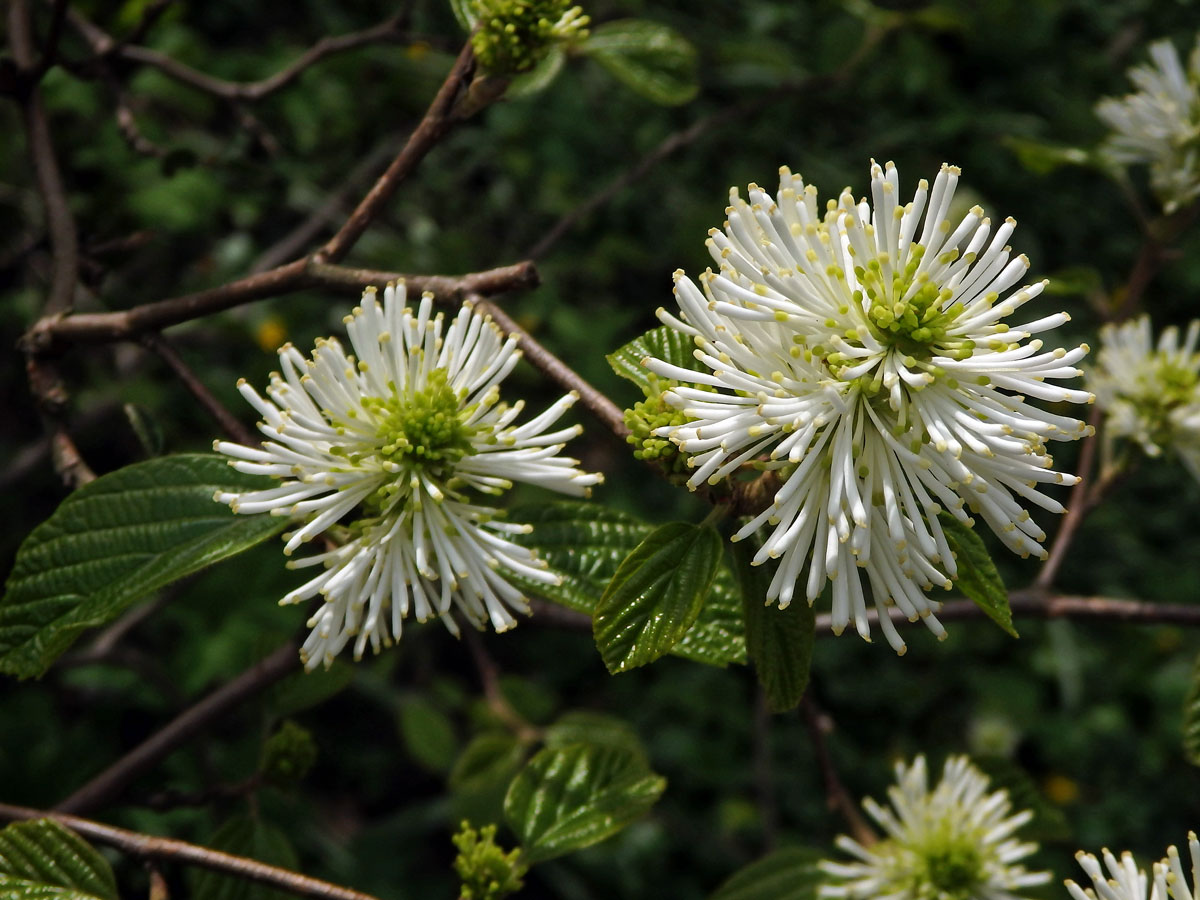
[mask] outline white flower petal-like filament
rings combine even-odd
[[[1055,472],[1044,445],[1050,440],[1074,440],[1091,432],[1080,420],[1038,409],[1023,398],[1086,404],[1094,398],[1088,391],[1060,387],[1055,381],[1076,377],[1087,347],[1045,350],[1037,336],[1068,321],[1064,313],[1050,313],[1013,327],[1001,321],[1043,293],[1045,281],[1018,287],[1030,264],[1008,246],[1016,223],[1006,218],[997,228],[978,206],[952,222],[948,217],[960,171],[949,164],[904,203],[895,166],[872,164],[870,202],[844,191],[820,213],[815,190],[784,168],[775,198],[751,184],[745,201],[732,190],[724,229],[711,231],[707,244],[716,266],[694,282],[681,272],[674,273],[679,316],[660,310],[659,319],[693,338],[701,372],[651,358],[643,362],[652,373],[681,383],[663,396],[689,420],[655,432],[675,442],[693,467],[689,487],[724,478],[748,464],[775,471],[781,483],[771,506],[739,528],[735,540],[763,534],[754,562],[779,561],[766,599],[787,605],[801,579],[810,604],[832,582],[834,630],[851,623],[868,638],[867,608],[873,604],[884,621],[892,605],[944,635],[926,590],[948,586],[958,571],[938,517],[944,511],[970,527],[976,515],[1021,555],[1042,555],[1043,532],[1023,508],[1022,500],[1057,513],[1062,505],[1037,491],[1037,484],[1073,484],[1075,477]],[[882,626],[890,644],[902,653],[905,645],[889,621]]]
[[[265,398],[241,381],[238,389],[263,418],[259,428],[268,439],[255,448],[221,441],[214,445],[240,471],[279,479],[278,486],[243,493],[221,492],[215,498],[242,513],[270,512],[295,518],[299,527],[285,535],[287,554],[331,529],[345,542],[319,553],[291,559],[288,566],[320,570],[279,602],[291,604],[324,597],[308,623],[312,630],[300,653],[307,668],[329,663],[348,645],[356,658],[399,641],[405,618],[440,619],[456,634],[455,610],[473,626],[504,630],[517,624],[513,612],[527,612],[524,596],[507,579],[506,572],[546,584],[558,581],[532,553],[508,537],[529,531],[528,525],[500,521],[498,510],[472,502],[467,490],[498,495],[520,481],[583,497],[602,477],[579,470],[577,461],[560,455],[564,442],[580,433],[578,425],[548,431],[579,397],[568,394],[525,423],[516,423],[525,405],[500,403],[498,386],[521,358],[515,342],[467,304],[451,319],[434,310],[432,294],[423,295],[415,311],[406,307],[404,285],[387,286],[381,299],[372,287],[345,321],[352,355],[335,339],[320,339],[308,360],[289,344],[280,349],[281,372],[272,376]]]
[[[1138,91],[1121,98],[1105,98],[1096,105],[1096,114],[1114,131],[1102,146],[1103,152],[1115,163],[1148,163],[1150,168],[1150,181],[1166,212],[1171,213],[1194,201],[1200,193],[1200,161],[1195,140],[1200,108],[1200,42],[1198,38],[1185,70],[1175,47],[1168,39],[1150,45],[1151,65],[1141,65],[1130,70],[1128,76]]]
[[[862,806],[883,831],[882,841],[867,847],[844,835],[836,839],[836,846],[853,859],[848,862],[825,859],[818,867],[828,877],[818,889],[819,898],[854,900],[925,900],[930,897],[969,900],[1018,900],[1025,889],[1048,883],[1050,872],[1029,872],[1019,862],[1034,852],[1037,845],[1014,838],[1014,832],[1033,818],[1030,811],[1013,813],[1006,790],[990,792],[987,778],[964,757],[948,758],[939,783],[931,790],[924,758],[919,756],[909,765],[896,763],[896,782],[888,791],[889,807],[866,798]]]
[[[1143,316],[1135,320],[1103,327],[1096,369],[1088,373],[1089,383],[1105,413],[1105,435],[1110,439],[1126,438],[1135,441],[1148,456],[1158,457],[1166,450],[1175,452],[1196,478],[1200,480],[1200,356],[1196,351],[1200,333],[1200,320],[1191,321],[1182,342],[1178,328],[1166,327],[1155,344],[1150,318]]]

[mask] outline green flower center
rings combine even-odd
[[[903,269],[886,274],[882,265],[889,260],[883,255],[854,270],[862,289],[855,294],[855,300],[861,304],[866,300],[866,316],[873,336],[883,344],[917,360],[927,361],[935,354],[960,358],[967,358],[975,347],[972,341],[951,341],[949,329],[962,309],[961,303],[942,308],[953,293],[928,280],[926,273],[917,272],[925,253],[925,248],[918,244],[913,246],[908,261]],[[954,261],[959,254],[956,248],[942,254],[939,262],[946,264]]]
[[[956,842],[951,838],[944,843],[918,851],[923,870],[914,879],[926,886],[925,893],[941,900],[965,900],[972,895],[973,889],[982,881],[983,871],[982,860],[977,847],[972,844]]]
[[[378,436],[382,444],[377,452],[385,459],[403,465],[436,468],[452,466],[464,457],[476,452],[471,440],[479,429],[465,423],[473,408],[462,408],[465,392],[458,393],[448,384],[448,371],[439,367],[429,374],[424,389],[403,396],[394,390],[388,398],[363,398],[364,409],[375,414],[378,422]]]
[[[1168,446],[1174,438],[1174,426],[1171,420],[1171,413],[1176,409],[1193,401],[1200,378],[1200,373],[1193,367],[1179,364],[1160,354],[1152,374],[1140,376],[1132,390],[1118,392],[1118,396],[1136,406],[1148,428],[1150,441],[1160,446]]]

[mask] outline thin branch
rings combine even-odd
[[[191,865],[273,887],[299,896],[329,900],[376,900],[372,896],[254,860],[178,840],[148,835],[61,813],[4,804],[0,804],[0,818],[11,820],[53,819],[91,841],[113,847],[127,854],[147,861],[166,861]]]
[[[392,196],[399,185],[458,120],[454,115],[454,106],[464,88],[469,84],[474,68],[474,58],[469,40],[464,46],[426,113],[401,151],[336,234],[314,255],[313,260],[318,263],[337,262],[345,256]]]
[[[266,78],[252,82],[234,82],[209,75],[154,49],[117,40],[73,9],[68,14],[68,21],[86,40],[96,55],[96,61],[106,61],[113,57],[155,68],[172,78],[196,89],[228,101],[258,101],[292,83],[307,69],[329,56],[371,44],[404,42],[409,37],[401,30],[399,17],[394,16],[372,27],[343,35],[323,38],[278,72]]]
[[[826,738],[835,728],[832,719],[819,708],[813,699],[810,690],[805,692],[801,702],[801,713],[812,743],[814,752],[824,782],[828,809],[839,813],[845,821],[854,839],[863,846],[870,846],[878,841],[878,837],[860,812],[858,806],[843,785],[828,749]]]
[[[400,139],[398,135],[393,134],[381,141],[356,165],[338,188],[328,195],[324,202],[286,235],[266,249],[257,259],[250,270],[251,274],[269,270],[302,253],[314,242],[318,235],[340,215],[354,193],[358,191],[386,160],[394,156],[399,151]]]
[[[251,432],[211,392],[179,355],[173,345],[162,334],[146,333],[141,336],[141,344],[159,356],[231,439],[244,445],[255,445],[257,441]]]
[[[218,287],[151,303],[118,312],[78,314],[64,317],[43,318],[28,332],[25,340],[28,346],[39,352],[47,351],[59,343],[102,343],[133,339],[146,332],[156,331],[270,296],[279,296],[314,287],[347,288],[360,292],[364,285],[404,280],[409,290],[415,293],[430,290],[442,297],[479,293],[490,294],[532,287],[538,283],[537,272],[531,263],[525,262],[461,276],[424,276],[311,263],[301,259],[269,271],[245,277]]]
[[[414,275],[312,262],[307,270],[314,284],[329,288],[340,288],[360,293],[366,285],[382,286],[392,282],[404,281],[409,295],[414,296],[427,291],[435,294],[440,301],[457,302],[473,295],[493,295],[532,289],[541,283],[539,273],[532,262],[524,261],[515,264],[460,276]]]
[[[519,347],[528,361],[562,387],[579,395],[581,405],[599,419],[614,435],[623,440],[630,432],[624,421],[624,413],[617,405],[539,343],[493,302],[477,296],[468,298],[478,310],[490,316],[503,332],[517,337]]]
[[[491,713],[522,742],[531,743],[539,738],[541,732],[516,711],[504,695],[500,687],[498,668],[488,653],[478,632],[469,625],[461,631],[468,650],[478,672],[485,700]]]
[[[1089,495],[1090,481],[1095,465],[1095,457],[1100,436],[1099,431],[1102,424],[1103,410],[1098,406],[1093,406],[1089,416],[1089,422],[1093,433],[1083,439],[1078,468],[1079,480],[1072,489],[1067,512],[1058,530],[1045,562],[1033,583],[1036,588],[1044,590],[1051,586],[1082,521],[1098,499]]]
[[[88,811],[115,799],[130,782],[211,723],[294,670],[299,665],[296,644],[289,642],[252,666],[240,675],[177,716],[173,720],[76,791],[55,807],[59,812],[79,813]]]
[[[43,314],[50,315],[64,312],[71,306],[78,274],[78,242],[76,228],[56,156],[40,91],[36,84],[29,84],[21,99],[28,143],[28,151],[45,211],[53,259],[51,285]],[[27,0],[12,0],[9,10],[8,24],[10,48],[18,69],[27,74],[33,72],[38,65]]]
[[[1101,596],[1051,595],[1036,589],[1012,592],[1008,597],[1014,618],[1110,621],[1147,625],[1165,624],[1186,627],[1200,627],[1200,606],[1189,604],[1168,604],[1110,598]],[[941,622],[982,620],[987,614],[971,600],[954,600],[945,603],[936,615]],[[829,613],[816,616],[816,632],[818,636],[831,634],[832,617]],[[899,627],[913,624],[895,607],[888,611],[893,623]],[[868,610],[867,619],[873,625],[878,622],[878,611]]]
[[[1009,599],[1014,618],[1111,621],[1145,625],[1164,624],[1186,627],[1200,627],[1200,606],[1188,604],[1163,604],[1096,596],[1052,595],[1036,589],[1011,592]],[[591,632],[593,625],[589,615],[535,597],[531,602],[534,622],[576,631]],[[971,600],[953,600],[945,603],[936,615],[941,622],[985,620],[988,616]],[[816,636],[821,637],[832,636],[832,616],[828,612],[816,616]],[[895,607],[888,611],[893,623],[899,627],[914,625]],[[878,611],[873,609],[867,612],[868,621],[874,626],[878,623]]]

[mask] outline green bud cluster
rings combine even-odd
[[[556,42],[576,42],[586,37],[589,19],[578,6],[572,7],[569,0],[475,0],[473,6],[477,21],[476,29],[471,37],[472,47],[481,68],[489,74],[505,77],[528,71],[540,62],[550,47]]]
[[[452,840],[459,852],[454,861],[454,866],[462,884],[459,894],[460,900],[499,900],[523,888],[522,876],[528,871],[528,865],[521,860],[519,847],[506,854],[495,842],[496,825],[487,825],[477,831],[465,819]]]
[[[665,392],[680,385],[677,381],[659,379],[651,375],[651,381],[644,400],[638,402],[624,412],[624,422],[631,432],[625,440],[635,448],[633,454],[637,459],[656,461],[672,481],[685,482],[690,474],[687,464],[687,455],[682,453],[674,443],[653,433],[659,428],[683,426],[692,420],[681,411],[670,406],[664,399]]]
[[[260,770],[265,780],[276,785],[285,786],[299,782],[308,774],[317,759],[317,748],[311,732],[290,720],[285,720],[264,745]]]
[[[471,440],[477,429],[464,423],[472,410],[461,407],[463,398],[449,386],[447,370],[438,368],[429,373],[426,385],[422,390],[402,396],[395,390],[386,398],[363,398],[363,407],[376,415],[379,421],[378,436],[383,443],[379,450],[380,455],[395,463],[422,466],[451,466],[465,456],[475,452]]]

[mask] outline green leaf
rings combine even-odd
[[[267,707],[272,715],[279,718],[285,718],[319,705],[347,688],[354,680],[357,667],[342,660],[335,660],[329,668],[306,672],[302,671],[292,674],[270,689],[266,695]]]
[[[607,585],[623,560],[651,531],[652,527],[629,514],[590,502],[561,501],[515,508],[509,512],[510,521],[527,523],[533,526],[532,533],[512,535],[510,539],[535,551],[562,580],[560,585],[547,585],[510,576],[510,580],[523,588],[576,611],[592,614]]]
[[[298,868],[297,855],[284,831],[249,815],[239,814],[228,819],[207,842],[208,847],[237,855],[249,857],[268,864],[291,870]],[[236,877],[202,869],[192,869],[190,875],[192,900],[285,900],[293,895]]]
[[[648,767],[648,757],[640,739],[630,723],[620,718],[602,713],[584,710],[575,710],[566,713],[545,730],[544,740],[547,747],[560,748],[575,744],[586,744],[598,747],[609,747],[627,752],[639,759]]]
[[[546,89],[559,75],[566,61],[566,53],[561,46],[552,45],[532,69],[512,79],[505,92],[505,97],[510,99],[534,95]]]
[[[646,770],[644,762],[629,752],[616,748],[574,744],[564,747],[548,747],[539,752],[514,779],[505,800],[505,817],[522,842],[526,858],[531,864],[592,845],[616,833],[647,812],[665,789],[666,779]]]
[[[745,623],[747,652],[766,695],[769,707],[776,712],[791,710],[801,701],[809,679],[815,634],[815,614],[813,608],[801,597],[782,609],[764,604],[771,577],[769,565],[752,566],[753,550],[751,545],[743,542],[732,546],[735,571],[740,585]]]
[[[654,388],[658,378],[642,365],[642,360],[650,356],[680,367],[698,371],[704,367],[693,357],[694,343],[690,337],[672,328],[662,326],[653,329],[629,342],[606,356],[606,360],[617,375],[636,383],[649,397],[661,389]]]
[[[248,491],[272,484],[270,480],[237,472],[218,456],[197,454],[162,457],[131,465],[93,481],[66,498],[46,522],[36,528],[20,547],[0,605],[0,671],[23,678],[40,675],[84,630],[107,624],[142,597],[218,561],[252,547],[285,529],[289,522],[282,517],[237,515],[212,499],[215,491]]]
[[[509,575],[511,581],[527,591],[591,616],[622,561],[654,530],[652,526],[628,514],[589,502],[561,501],[513,509],[509,518],[535,526],[531,534],[511,536],[515,541],[534,550],[562,580],[561,585],[546,585]],[[671,654],[717,666],[746,662],[741,602],[729,570],[722,565],[692,629],[670,650]]]
[[[975,531],[964,525],[948,513],[942,512],[938,517],[958,567],[958,576],[955,583],[963,594],[977,604],[993,621],[1014,638],[1020,637],[1013,625],[1007,590],[982,540]]]
[[[579,45],[580,51],[592,57],[612,75],[637,93],[656,103],[667,105],[678,105],[690,101],[699,90],[696,49],[682,35],[667,26],[647,20],[627,19],[608,22],[596,27],[588,38]]]
[[[1104,293],[1103,277],[1095,267],[1080,265],[1057,270],[1049,275],[1049,283],[1044,291],[1048,294],[1063,296],[1090,296]]]
[[[410,695],[401,701],[399,715],[400,732],[409,751],[415,760],[431,771],[438,772],[448,772],[457,754],[458,741],[449,718],[430,701],[419,695]]]
[[[454,819],[483,823],[500,821],[502,815],[504,798],[513,779],[521,768],[527,748],[512,733],[497,731],[481,733],[468,743],[452,767],[448,781],[450,789]]]
[[[1002,140],[1015,154],[1022,167],[1035,174],[1048,174],[1065,165],[1090,165],[1093,160],[1092,154],[1081,148],[1052,145],[1031,139],[1014,136],[1008,136]]]
[[[1193,765],[1200,766],[1200,656],[1198,656],[1193,669],[1191,682],[1184,705],[1183,728],[1183,744],[1185,756]]]
[[[615,674],[650,663],[675,646],[696,620],[721,560],[722,540],[715,528],[672,522],[655,530],[622,562],[596,608],[593,623],[594,638],[607,668]]]
[[[741,597],[733,574],[727,565],[721,564],[695,623],[671,650],[672,654],[695,661],[720,667],[733,663],[745,664],[747,660],[744,623]]]
[[[453,791],[474,791],[492,787],[501,783],[506,787],[520,766],[525,751],[523,746],[517,738],[508,732],[494,731],[478,735],[469,742],[454,763],[447,782]]]
[[[710,895],[709,900],[813,900],[822,881],[822,875],[817,866],[825,854],[810,848],[793,847],[781,849],[740,869]]]
[[[118,894],[114,875],[107,861],[93,847],[72,831],[49,818],[10,824],[0,831],[0,898],[15,900],[117,900]]]

